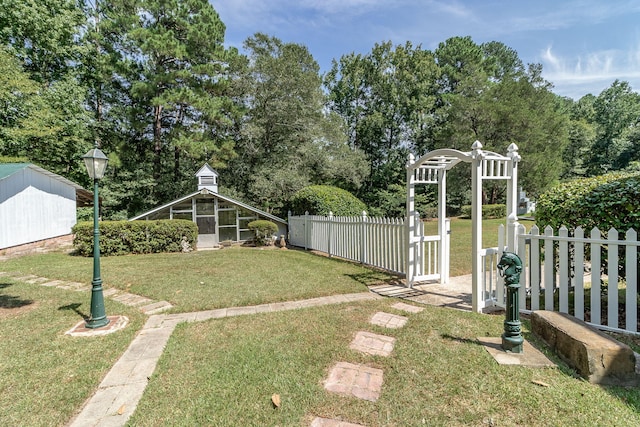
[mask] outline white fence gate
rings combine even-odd
[[[543,235],[535,225],[527,234],[524,225],[514,224],[517,243],[517,253],[523,262],[524,269],[520,279],[520,309],[525,312],[542,309],[570,314],[600,329],[638,333],[638,272],[640,243],[636,231],[631,229],[623,234],[612,228],[604,234],[596,227],[587,234],[580,226],[571,233],[566,227],[561,227],[555,235],[552,227],[545,227]],[[504,246],[504,228],[502,225],[499,232],[499,247],[484,250],[485,259],[484,290],[485,297],[493,300],[495,305],[504,306],[504,285],[495,274],[495,267],[490,266],[500,255]],[[607,268],[600,270],[604,260]]]
[[[383,269],[398,274],[406,275],[407,237],[405,219],[368,217],[364,211],[361,216],[347,217],[329,215],[325,216],[308,215],[296,216],[289,215],[289,241],[292,245],[327,253],[330,256],[335,256]],[[422,252],[416,259],[416,271],[427,278],[438,279],[440,275],[438,254],[439,236],[424,236],[422,223],[418,221],[419,227],[418,233],[422,244],[418,246]]]

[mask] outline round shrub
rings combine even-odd
[[[366,205],[356,197],[347,191],[337,187],[322,185],[312,185],[304,188],[295,193],[290,202],[290,208],[293,214],[297,215],[301,215],[307,212],[313,215],[329,215],[330,212],[337,216],[352,216],[361,215],[366,209]]]
[[[266,220],[257,220],[248,223],[248,227],[254,234],[254,243],[258,246],[263,246],[267,244],[270,240],[273,235],[278,231],[278,226],[274,223],[270,221]]]
[[[557,229],[562,226],[573,229],[579,226],[588,231],[597,226],[603,233],[612,228],[625,231],[630,228],[640,231],[640,173],[613,173],[605,175],[574,180],[556,186],[539,196],[536,206],[536,224],[542,229],[547,226]]]

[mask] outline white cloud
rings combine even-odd
[[[561,56],[554,53],[550,45],[540,54],[543,66],[543,76],[554,84],[556,92],[562,95],[578,98],[589,92],[595,95],[609,86],[616,79],[627,81],[636,90],[640,88],[640,48],[636,47],[626,52],[618,50],[605,50],[572,56]]]

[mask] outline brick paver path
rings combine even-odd
[[[393,308],[398,310],[405,311],[411,313],[418,313],[423,311],[425,307],[420,307],[400,302],[399,302],[392,305],[390,306]]]
[[[122,291],[115,288],[107,288],[103,290],[103,295],[128,306],[138,307],[144,313],[148,315],[156,314],[169,309],[173,307],[168,301],[161,301],[157,302],[145,297]],[[0,272],[0,275],[11,278],[15,280],[33,284],[37,284],[47,287],[56,287],[61,289],[77,291],[91,291],[91,285],[87,283],[71,282],[60,280],[51,280],[47,278],[33,275],[13,277],[4,272]]]
[[[408,319],[407,317],[391,314],[383,312],[378,312],[371,318],[370,323],[380,326],[388,328],[399,328],[403,327],[406,323]]]
[[[350,345],[350,348],[365,353],[375,355],[387,356],[392,352],[396,338],[363,331],[359,331]]]
[[[325,382],[325,389],[331,392],[347,395],[351,395],[361,399],[375,402],[379,398],[383,380],[383,371],[380,369],[369,367],[365,365],[354,364],[346,362],[338,362],[331,370],[328,378]]]

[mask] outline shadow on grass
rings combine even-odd
[[[393,276],[384,278],[381,276],[385,275],[387,276],[391,273],[383,272],[378,272],[373,270],[364,273],[352,274],[346,274],[347,277],[368,287],[378,285],[383,285],[404,286],[399,277],[393,277]]]
[[[0,294],[0,308],[7,309],[13,309],[22,307],[33,304],[35,301],[28,299],[22,299],[17,296],[2,294]],[[7,288],[14,284],[6,283],[0,283],[0,290]]]
[[[79,307],[83,304],[79,303],[72,303],[67,305],[59,307],[58,310],[68,310],[73,311],[85,320],[89,319],[89,315],[79,310]]]
[[[476,339],[471,339],[467,338],[457,337],[447,334],[442,334],[441,337],[448,340],[455,341],[461,343],[479,345],[477,346],[482,346],[482,344]]]

